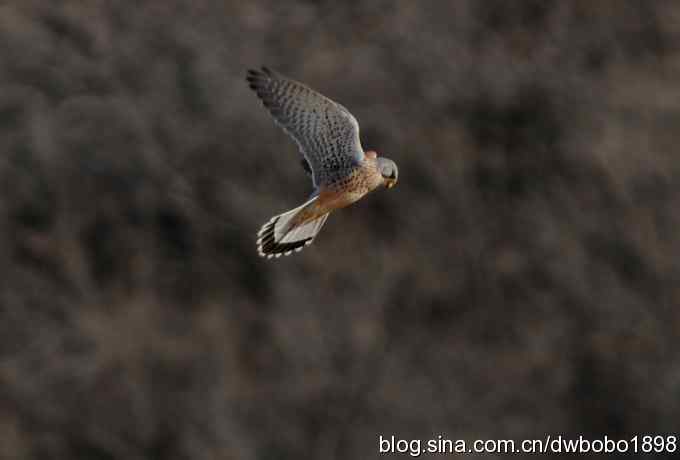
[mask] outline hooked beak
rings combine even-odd
[[[389,178],[385,180],[385,184],[387,189],[390,189],[396,185],[397,181],[397,179],[395,178]]]

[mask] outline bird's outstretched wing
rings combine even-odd
[[[363,160],[364,153],[360,143],[358,122],[347,109],[303,84],[287,78],[263,66],[262,70],[249,70],[247,78],[250,86],[256,93],[276,121],[297,143],[302,153],[311,167],[312,177],[315,186],[324,185],[330,181],[337,172],[353,167]]]

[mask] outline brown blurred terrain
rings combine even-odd
[[[304,2],[195,0],[83,1],[12,0],[0,3],[0,459],[365,459],[378,457],[378,435],[412,438],[542,438],[547,434],[596,438],[670,433],[680,426],[680,168],[680,3],[657,1],[460,0],[448,2]],[[265,64],[310,85],[347,106],[361,123],[363,145],[397,161],[400,183],[332,216],[313,246],[294,256],[270,262],[257,257],[254,233],[270,216],[300,204],[312,191],[293,143],[275,126],[244,82],[246,68]]]

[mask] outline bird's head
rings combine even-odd
[[[379,157],[377,160],[377,165],[383,180],[384,185],[389,189],[395,186],[398,180],[398,169],[394,161],[386,158]]]

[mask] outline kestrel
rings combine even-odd
[[[258,251],[261,256],[269,258],[289,254],[311,244],[332,211],[352,204],[379,186],[393,187],[397,182],[398,172],[396,164],[391,160],[379,156],[373,151],[364,151],[360,142],[358,122],[347,109],[303,84],[285,77],[263,66],[262,70],[248,70],[247,81],[278,124],[295,140],[304,158],[303,165],[311,177],[315,189],[309,199],[299,207],[273,217],[259,230],[257,242]]]

